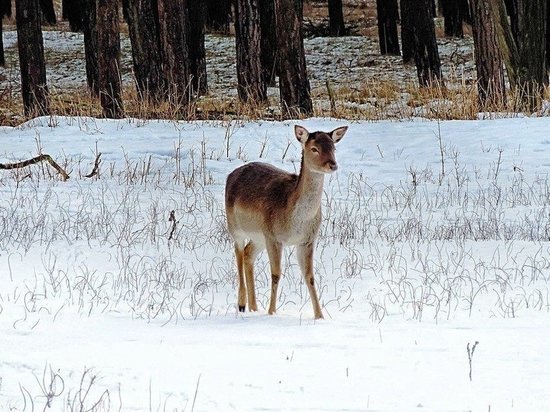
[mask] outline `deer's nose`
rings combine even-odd
[[[331,170],[329,171],[336,171],[338,167],[336,162],[333,160],[329,160],[326,162],[326,166]]]

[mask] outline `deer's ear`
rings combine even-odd
[[[299,141],[303,144],[305,144],[307,141],[309,136],[309,132],[304,127],[297,125],[295,125],[295,135],[298,140]]]
[[[334,143],[337,143],[342,139],[346,132],[348,128],[348,126],[344,126],[336,129],[329,133]]]

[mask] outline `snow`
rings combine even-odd
[[[0,410],[95,410],[101,411],[212,410],[412,410],[435,411],[502,410],[544,410],[550,408],[549,291],[550,118],[521,117],[495,120],[455,121],[351,122],[321,118],[283,122],[182,122],[45,117],[14,127],[0,127],[0,163],[12,163],[46,152],[72,175],[64,182],[46,163],[15,170],[1,170],[0,184]],[[232,246],[224,227],[223,192],[225,175],[244,162],[261,160],[293,172],[299,169],[300,147],[293,134],[293,124],[326,131],[348,123],[349,131],[337,147],[338,172],[325,178],[324,219],[315,259],[316,280],[326,320],[316,321],[291,248],[285,251],[277,315],[267,316],[270,274],[265,253],[257,260],[258,313],[239,313],[236,308],[236,279]],[[93,168],[97,151],[102,153],[99,177],[84,178]],[[167,219],[173,209],[178,222],[171,240],[172,223]],[[468,352],[479,341],[469,362]]]

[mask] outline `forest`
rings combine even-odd
[[[10,73],[18,72],[20,76],[14,81],[3,81],[3,123],[11,124],[13,120],[47,114],[70,114],[80,110],[99,117],[120,118],[125,116],[190,119],[235,117],[270,118],[279,119],[327,114],[350,118],[390,118],[402,115],[376,109],[389,100],[397,101],[408,92],[404,106],[414,107],[429,101],[450,101],[452,108],[441,107],[428,116],[446,118],[474,118],[478,112],[540,112],[548,84],[549,8],[546,0],[434,0],[322,1],[284,0],[229,1],[125,0],[121,2],[78,0],[35,0],[21,1],[1,0],[0,12],[6,21],[4,31],[15,25],[17,30],[17,54],[8,63]],[[355,83],[342,72],[324,78],[313,89],[304,38],[346,38],[367,37],[379,46],[361,52],[378,55],[384,60],[348,61],[348,72],[362,69],[364,65],[384,65],[392,72],[416,70],[416,76],[401,84],[380,71],[376,75],[366,74]],[[50,91],[46,74],[48,70],[43,38],[44,30],[82,33],[87,87],[76,95],[89,94],[89,100],[79,108],[73,95],[59,87]],[[218,52],[207,47],[209,37],[234,41],[232,60],[234,81],[228,85],[223,98],[211,87],[208,73]],[[442,61],[439,44],[447,38],[472,43],[473,53],[459,57],[473,62],[475,69],[470,75],[443,74],[456,66],[456,61]],[[345,104],[362,92],[373,103],[370,108]],[[3,43],[0,48],[0,64],[7,65]],[[129,39],[130,48],[121,48],[121,39]],[[130,72],[130,81],[123,81],[123,71]]]

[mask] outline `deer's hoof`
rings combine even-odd
[[[243,305],[244,306],[239,305],[238,310],[239,308],[239,312],[245,312],[245,306]]]

